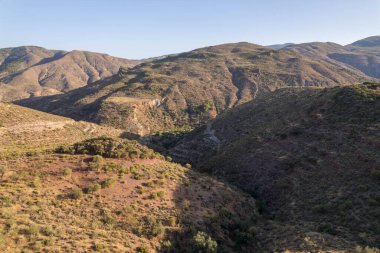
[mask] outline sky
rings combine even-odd
[[[297,43],[317,41],[347,44],[366,37],[380,34],[380,0],[133,0],[0,0],[0,48],[28,45],[35,45],[50,49],[71,50],[84,50],[105,53],[115,56],[133,59],[139,59],[187,51],[201,47],[232,42],[245,41],[262,45],[278,44],[290,42]]]

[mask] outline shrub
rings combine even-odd
[[[372,169],[370,173],[370,175],[373,179],[380,180],[380,169]]]
[[[36,225],[30,225],[30,227],[25,230],[25,234],[32,235],[38,235],[39,231],[39,227]]]
[[[186,163],[185,166],[186,168],[191,169],[192,167],[192,165],[188,163]]]
[[[330,205],[324,204],[321,204],[317,205],[313,207],[313,211],[316,213],[322,214],[326,214],[328,211],[330,207],[328,206]]]
[[[42,227],[41,227],[40,231],[43,235],[48,236],[54,235],[53,234],[53,229],[49,224],[48,226]]]
[[[177,222],[177,220],[175,216],[170,216],[168,221],[169,225],[173,227],[176,226]]]
[[[101,187],[103,188],[107,188],[112,186],[116,181],[114,178],[109,178],[107,179],[101,183]]]
[[[327,233],[332,235],[336,235],[336,232],[332,224],[328,223],[323,223],[319,225],[318,230],[320,232]]]
[[[138,253],[148,253],[150,252],[149,248],[145,245],[142,245],[138,247],[137,246],[136,251]]]
[[[63,173],[65,176],[68,176],[72,174],[72,169],[68,168],[66,168]]]
[[[105,247],[104,246],[103,244],[95,243],[94,244],[92,248],[94,251],[103,251]]]
[[[204,232],[200,231],[198,231],[196,235],[193,237],[195,244],[196,247],[200,250],[209,253],[217,252],[217,242]]]
[[[165,194],[165,192],[163,191],[158,191],[160,192],[155,192],[151,194],[150,198],[153,199],[159,199],[157,198],[163,199]]]
[[[60,147],[56,149],[56,152],[62,153],[79,154],[83,154],[98,155],[103,157],[114,158],[127,158],[131,159],[138,158],[148,158],[160,157],[149,149],[140,144],[136,141],[125,140],[115,139],[107,137],[99,137],[91,139],[76,143],[72,146]]]
[[[165,233],[165,229],[161,222],[157,222],[159,223],[154,224],[152,228],[152,231],[151,232],[153,236],[161,236]]]
[[[0,165],[0,179],[2,179],[5,174],[7,170],[8,169],[4,166]]]
[[[367,246],[364,248],[360,246],[358,246],[355,248],[355,252],[358,253],[380,253],[380,250],[377,248],[372,248],[368,246]]]
[[[116,221],[116,219],[112,216],[106,213],[103,215],[103,223],[109,225],[114,224]]]
[[[77,189],[75,190],[74,190],[70,193],[68,195],[69,198],[74,199],[78,199],[82,198],[83,194],[83,191],[81,189]]]
[[[101,189],[103,187],[98,183],[91,183],[88,187],[84,189],[84,192],[87,193],[92,193],[97,191]]]
[[[92,161],[89,164],[89,166],[90,170],[99,171],[103,166],[104,161],[103,157],[99,155],[96,155],[92,157]]]

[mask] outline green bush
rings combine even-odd
[[[85,190],[82,190],[86,193],[92,193],[97,191],[101,189],[103,187],[98,183],[92,183],[87,187],[83,189]]]
[[[104,188],[108,188],[112,186],[116,181],[114,178],[109,178],[105,180],[101,183],[101,187]]]
[[[145,245],[142,245],[138,247],[137,246],[136,251],[138,253],[148,253],[150,252],[149,248]]]
[[[91,170],[96,171],[100,171],[98,170],[102,169],[104,161],[103,157],[99,155],[96,155],[92,157],[92,161],[89,164],[90,171]]]
[[[82,198],[83,194],[83,191],[81,189],[77,189],[75,190],[74,190],[70,193],[68,195],[69,198],[74,199],[78,199]]]
[[[161,236],[165,233],[165,229],[161,222],[157,222],[159,223],[154,224],[152,228],[152,232],[151,232],[153,236],[158,237],[156,236]]]
[[[217,242],[215,241],[208,235],[204,232],[200,231],[198,231],[196,235],[193,237],[195,244],[196,247],[202,252],[212,253],[217,252]]]
[[[60,153],[79,154],[84,154],[97,155],[108,158],[125,158],[129,159],[142,158],[156,158],[161,157],[153,151],[135,141],[116,139],[111,138],[107,137],[99,137],[97,138],[89,139],[75,144],[70,146],[62,146],[56,149],[56,152]]]

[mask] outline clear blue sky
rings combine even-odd
[[[263,45],[291,42],[329,41],[346,44],[362,38],[374,35],[380,35],[380,0],[133,0],[0,0],[0,48],[24,45],[37,45],[51,49],[84,50],[107,53],[116,56],[131,58],[142,58],[186,51],[205,46],[231,42],[246,41]]]

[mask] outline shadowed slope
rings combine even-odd
[[[289,224],[300,224],[309,231],[319,231],[352,242],[361,243],[378,247],[380,243],[379,233],[380,229],[379,219],[380,201],[379,175],[380,105],[379,84],[367,84],[341,88],[311,89],[281,89],[231,110],[219,116],[207,126],[200,128],[191,133],[170,150],[173,158],[185,162],[190,162],[198,168],[218,176],[251,193],[262,201],[264,213],[278,221],[284,221]]]

